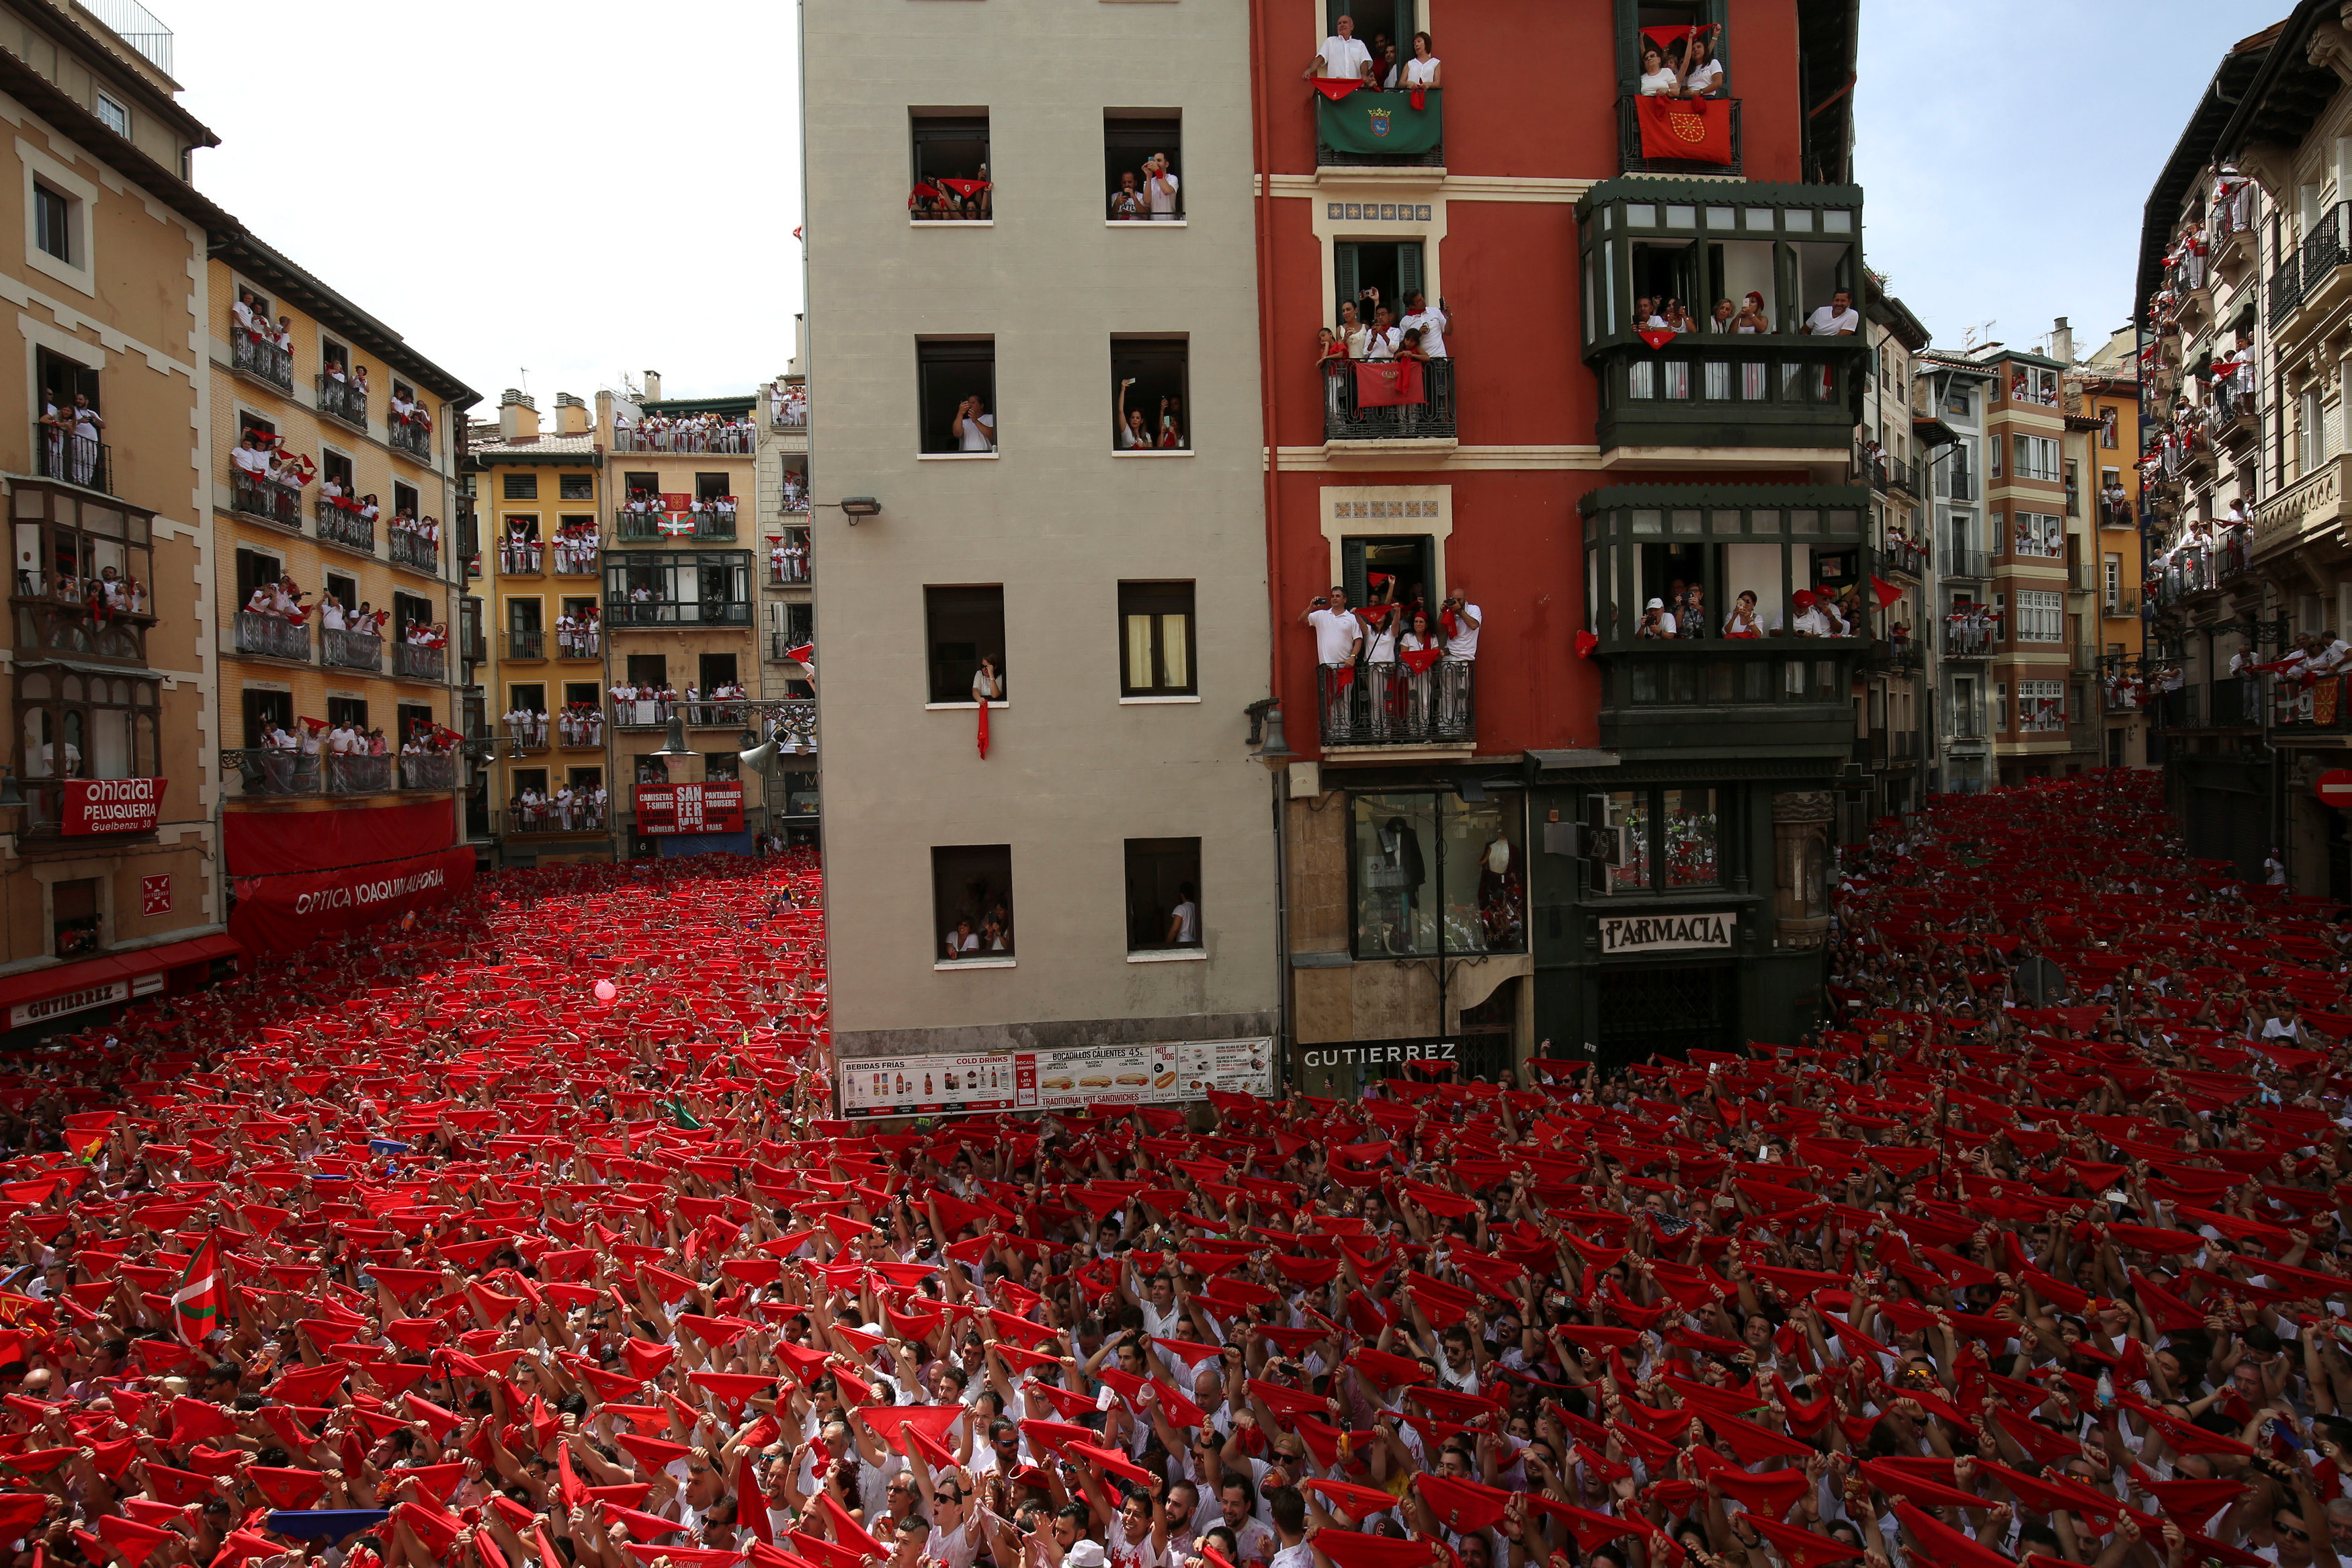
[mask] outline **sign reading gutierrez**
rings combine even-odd
[[[158,828],[162,801],[168,781],[160,778],[130,778],[108,779],[68,779],[63,786],[60,829],[64,834],[151,832]]]
[[[1727,911],[1707,914],[1602,917],[1601,924],[1601,946],[1604,955],[1640,951],[1731,947],[1732,917]]]

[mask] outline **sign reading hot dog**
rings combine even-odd
[[[1091,1106],[1178,1103],[1202,1099],[1210,1090],[1269,1096],[1274,1086],[1271,1040],[1261,1039],[1102,1045],[1040,1051],[874,1059],[841,1062],[841,1112],[845,1117],[958,1114],[1005,1110],[1077,1110]]]

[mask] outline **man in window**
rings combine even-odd
[[[1199,912],[1192,883],[1188,881],[1180,884],[1180,899],[1171,913],[1166,941],[1171,946],[1199,946]]]
[[[1175,216],[1179,179],[1170,170],[1168,159],[1164,153],[1154,152],[1144,165],[1145,185],[1150,219],[1157,221],[1172,221]]]
[[[1444,334],[1450,324],[1450,313],[1445,309],[1442,300],[1436,308],[1429,308],[1423,291],[1415,290],[1407,296],[1408,311],[1400,324],[1401,329],[1420,329],[1422,349],[1428,358],[1434,360],[1448,358]]]
[[[996,445],[996,418],[985,412],[982,401],[978,394],[972,394],[961,402],[951,422],[950,434],[961,450],[967,453],[992,452]]]
[[[1850,293],[1844,289],[1835,291],[1829,305],[1816,308],[1808,319],[1804,331],[1811,335],[1853,335],[1860,327],[1860,316],[1852,305]]]
[[[1110,219],[1120,221],[1147,221],[1150,214],[1150,203],[1138,185],[1136,173],[1122,170],[1120,176],[1120,189],[1111,196],[1109,213]]]
[[[1370,81],[1372,70],[1372,56],[1364,41],[1355,37],[1353,17],[1343,15],[1337,19],[1334,33],[1328,37],[1302,75],[1303,78]]]

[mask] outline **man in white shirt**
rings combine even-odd
[[[1431,308],[1426,303],[1424,295],[1416,289],[1406,298],[1409,309],[1400,324],[1405,329],[1418,329],[1421,332],[1421,347],[1431,359],[1448,358],[1444,334],[1450,322],[1450,316],[1441,302],[1438,308]]]
[[[992,452],[996,446],[996,421],[994,416],[985,412],[982,399],[976,394],[962,400],[951,422],[950,433],[961,451],[968,453]]]
[[[1448,658],[1468,663],[1475,660],[1482,622],[1480,608],[1468,601],[1465,590],[1458,582],[1451,588],[1441,608],[1441,622],[1449,611],[1453,618],[1452,625],[1445,632],[1447,639],[1446,654]]]
[[[1172,911],[1167,939],[1170,946],[1188,946],[1200,945],[1199,913],[1192,883],[1187,882],[1180,884],[1180,901]]]
[[[1810,335],[1853,335],[1862,324],[1859,313],[1853,308],[1849,292],[1841,288],[1833,294],[1831,304],[1815,309],[1807,320],[1805,330]]]
[[[1394,359],[1402,341],[1402,330],[1395,326],[1387,307],[1379,307],[1374,310],[1373,324],[1369,334],[1364,358],[1370,361],[1383,361]]]
[[[1146,189],[1151,220],[1172,221],[1175,217],[1179,180],[1170,170],[1166,154],[1154,152],[1145,165]]]
[[[1816,596],[1811,590],[1798,590],[1793,597],[1797,612],[1791,629],[1795,635],[1805,637],[1821,637],[1830,635],[1830,624],[1816,607]],[[1780,630],[1780,617],[1776,615],[1773,630]]]
[[[1328,597],[1316,599],[1299,618],[1316,634],[1318,664],[1325,665],[1352,665],[1362,639],[1361,622],[1349,609],[1345,587],[1334,584]]]
[[[1343,15],[1337,19],[1334,35],[1329,36],[1302,75],[1302,78],[1352,79],[1370,81],[1373,63],[1368,45],[1354,37],[1353,17]]]

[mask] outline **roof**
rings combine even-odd
[[[2262,64],[2221,132],[2216,147],[2228,158],[2254,143],[2301,144],[2342,85],[2325,51],[2316,60],[2309,46],[2314,34],[2323,23],[2333,26],[2342,7],[2331,0],[2302,0],[2284,24],[2235,47],[2243,50],[2260,39],[2275,39],[2262,49]]]
[[[465,408],[480,401],[480,394],[407,345],[402,335],[239,225],[232,234],[215,238],[210,251],[371,352],[452,403]]]
[[[2161,287],[2163,263],[2187,197],[2206,167],[2215,161],[2214,153],[2247,94],[2293,18],[2234,44],[2225,55],[2193,108],[2145,204],[2135,300],[2135,318],[2143,314],[2147,301]],[[2323,8],[2319,0],[2303,0],[2297,14]]]
[[[1991,374],[1990,368],[1981,362],[1964,357],[1958,350],[1929,349],[1918,352],[1916,357],[1924,363],[1938,369],[1990,378]]]
[[[465,466],[480,469],[501,465],[542,464],[602,466],[602,453],[593,434],[585,433],[574,435],[545,434],[534,441],[510,442],[500,440],[476,441],[469,436]]]
[[[1864,267],[1864,311],[1870,319],[1887,329],[1909,352],[1916,354],[1927,347],[1932,335],[1899,298],[1885,294],[1877,275]]]
[[[0,46],[0,90],[14,96],[76,144],[121,173],[167,207],[204,227],[209,235],[215,236],[240,229],[239,222],[128,139],[120,135],[85,107],[38,73],[16,53]],[[202,146],[218,145],[218,138],[199,123],[190,120],[194,139]],[[150,91],[142,97],[142,103],[156,96]]]

